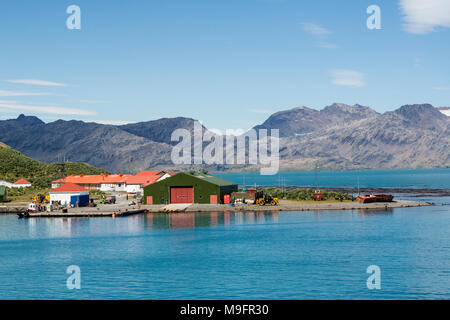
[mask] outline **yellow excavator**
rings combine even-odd
[[[259,193],[258,191],[255,197],[255,204],[257,204],[261,206],[269,205],[271,206],[275,206],[279,204],[279,202],[278,198],[274,197],[273,197],[270,195],[265,195],[261,190]]]

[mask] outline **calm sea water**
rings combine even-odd
[[[120,218],[35,219],[19,220],[13,215],[0,215],[0,299],[345,299],[450,299],[450,198],[434,198],[438,205],[431,207],[394,209],[389,211],[347,211],[239,213],[210,213],[167,215],[150,214]],[[66,267],[77,264],[81,269],[82,290],[68,290],[66,286]],[[370,265],[378,265],[381,269],[381,290],[368,290],[366,268]]]
[[[321,171],[317,172],[317,182],[319,186],[326,187],[348,187],[357,188],[359,179],[360,187],[406,188],[423,188],[450,189],[450,168],[445,169],[402,170],[370,170],[348,171]],[[316,186],[316,176],[314,172],[282,172],[274,176],[261,176],[258,171],[254,173],[217,173],[216,175],[242,185],[273,186],[279,186],[282,181],[285,185],[298,186]]]

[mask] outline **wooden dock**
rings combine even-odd
[[[123,217],[146,213],[148,211],[144,209],[134,210],[126,210],[117,212],[97,211],[70,211],[70,208],[67,212],[57,211],[49,212],[45,212],[31,213],[27,218],[54,218],[58,217],[59,218],[64,217],[68,218],[69,217]]]

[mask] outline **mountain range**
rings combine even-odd
[[[311,169],[318,165],[324,169],[352,169],[433,168],[450,166],[450,118],[444,113],[449,109],[443,108],[436,108],[429,104],[405,105],[394,111],[381,114],[368,107],[335,103],[320,110],[304,107],[299,107],[275,113],[254,129],[280,129],[280,146],[281,168],[295,170]],[[171,161],[171,151],[174,144],[171,140],[171,134],[175,129],[184,128],[192,132],[196,120],[182,117],[162,119],[117,126],[83,122],[58,120],[46,124],[37,117],[21,115],[16,119],[0,120],[0,141],[30,157],[47,163],[65,160],[88,163],[94,166],[113,172],[133,173],[142,170],[158,168],[176,168]],[[211,170],[254,170],[258,166],[233,166],[214,165],[205,167]]]

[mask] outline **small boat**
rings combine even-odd
[[[30,203],[25,211],[25,212],[17,214],[19,218],[19,219],[26,218],[30,217],[30,214],[37,213],[39,212],[39,208],[37,204],[35,203]]]
[[[394,197],[392,196],[394,195],[378,194],[376,195],[361,195],[357,197],[357,201],[360,203],[364,203],[383,202],[392,202]]]

